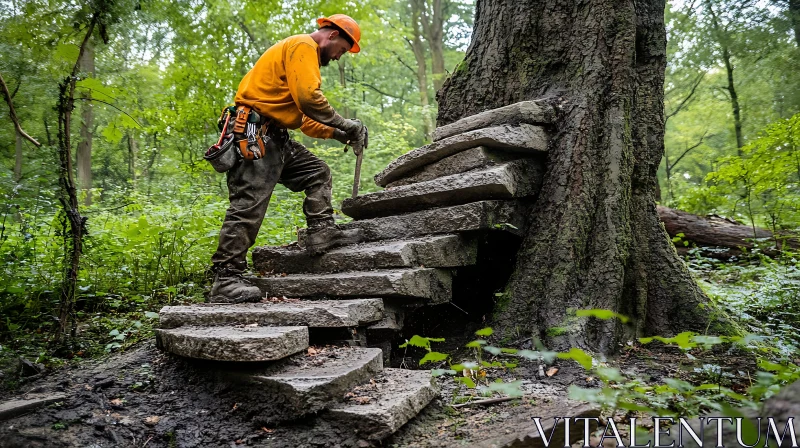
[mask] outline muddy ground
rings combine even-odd
[[[235,446],[296,447],[363,447],[371,445],[348,430],[311,417],[289,424],[267,427],[255,423],[251,411],[256,407],[218,387],[205,364],[166,355],[156,349],[153,342],[147,342],[124,353],[54,372],[22,385],[16,392],[4,392],[0,402],[27,394],[62,392],[69,398],[38,410],[0,423],[0,447],[220,447]],[[437,378],[441,395],[417,417],[384,442],[384,446],[410,447],[489,446],[530,431],[532,416],[569,415],[578,410],[577,403],[568,401],[566,389],[572,384],[588,387],[599,386],[599,382],[572,361],[558,361],[553,375],[540,377],[538,364],[522,363],[514,370],[488,371],[488,379],[522,380],[523,398],[491,405],[476,405],[454,409],[450,405],[463,401],[472,392],[448,377]],[[676,349],[664,348],[655,351],[635,344],[609,363],[619,365],[622,371],[650,383],[657,383],[666,377],[690,377],[702,364],[719,363],[728,370],[752,375],[755,368],[752,360],[722,352],[695,352],[695,361]],[[416,364],[408,352],[409,358],[395,360],[411,367]],[[745,387],[745,379],[732,385],[736,390]]]

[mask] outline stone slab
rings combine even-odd
[[[159,328],[174,328],[182,326],[214,326],[256,323],[261,326],[304,326],[314,328],[354,327],[380,321],[384,316],[384,308],[382,299],[357,299],[353,300],[331,300],[267,303],[253,303],[229,305],[221,304],[199,304],[187,306],[164,306],[159,313]]]
[[[515,427],[515,431],[498,436],[490,436],[485,440],[474,444],[474,446],[484,448],[538,448],[570,446],[576,442],[584,439],[584,423],[575,424],[574,418],[596,418],[600,416],[600,409],[594,406],[569,400],[555,400],[551,402],[535,406],[535,410],[529,410]],[[544,434],[540,434],[531,417],[539,417]],[[598,425],[596,421],[589,420],[590,433],[595,431]],[[568,434],[565,430],[565,422],[564,417],[569,418],[571,422]],[[508,427],[512,426],[511,422],[507,422]],[[557,423],[554,417],[560,417]],[[546,437],[550,443],[545,443]]]
[[[401,269],[369,271],[357,271],[328,274],[292,274],[285,276],[259,277],[248,277],[250,281],[269,296],[304,297],[387,297],[428,300],[431,304],[448,302],[452,297],[451,274],[447,270],[427,268]]]
[[[320,256],[313,256],[297,245],[277,247],[258,247],[253,250],[253,266],[256,271],[263,273],[291,273],[356,271],[402,267],[455,267],[475,264],[477,247],[474,240],[458,235],[438,235],[405,240],[382,241],[343,247],[334,249]]]
[[[498,150],[492,150],[488,148],[480,146],[480,147],[468,149],[419,168],[411,172],[408,175],[386,185],[386,189],[421,182],[427,181],[446,176],[466,172],[478,168],[489,166],[519,158],[521,154]]]
[[[346,397],[349,399],[330,408],[324,418],[337,422],[350,428],[363,438],[368,440],[379,441],[394,433],[402,426],[417,415],[424,407],[428,405],[438,392],[432,380],[430,370],[409,370],[388,368],[372,382],[355,387]]]
[[[35,410],[50,404],[66,399],[67,395],[60,393],[52,394],[31,394],[24,397],[7,401],[0,403],[0,421],[4,421]]]
[[[472,130],[503,124],[545,124],[552,123],[555,118],[555,112],[552,107],[540,101],[524,101],[499,108],[485,111],[474,115],[463,118],[453,123],[436,128],[433,134],[433,141],[438,141],[451,136]]]
[[[394,215],[431,208],[463,204],[484,200],[517,198],[533,195],[540,188],[544,173],[544,168],[538,160],[523,159],[460,174],[456,174],[428,181],[367,194],[343,200],[342,209],[343,213],[356,219],[362,219]]]
[[[172,329],[156,329],[157,345],[163,350],[183,357],[221,361],[238,361],[242,362],[271,361],[281,359],[304,350],[308,347],[308,328],[299,326],[283,327],[247,326],[236,326],[201,327],[189,326]]]
[[[548,139],[545,131],[542,127],[526,124],[522,124],[518,126],[505,125],[473,130],[452,136],[411,151],[399,157],[392,162],[382,171],[375,176],[376,184],[383,187],[409,174],[415,170],[467,149],[483,146],[521,152],[529,154],[543,152],[547,150]]]
[[[516,201],[482,201],[461,205],[420,211],[402,215],[362,220],[340,225],[344,229],[360,229],[366,241],[374,241],[417,237],[425,235],[459,233],[480,230],[498,230],[520,235],[524,226],[526,207]],[[298,236],[301,241],[305,238],[305,229],[300,229]]]
[[[233,382],[237,385],[231,388],[230,400],[241,400],[242,404],[247,406],[247,412],[261,423],[270,423],[291,420],[326,409],[341,401],[345,394],[356,385],[366,382],[383,369],[383,354],[379,348],[348,347],[325,347],[310,353],[297,355],[269,366],[249,370],[243,369],[220,371],[226,382]]]

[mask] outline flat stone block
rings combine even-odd
[[[347,396],[348,400],[329,409],[324,418],[333,420],[353,429],[360,437],[370,440],[381,440],[392,434],[414,417],[436,396],[437,392],[429,370],[410,370],[385,368],[383,374],[376,378],[374,382],[355,387]]]
[[[451,276],[449,272],[441,269],[416,268],[404,269],[350,272],[327,274],[292,274],[285,276],[263,277],[249,277],[250,281],[269,296],[304,297],[389,297],[415,299],[426,299],[433,303],[441,303],[449,301],[452,295]]]
[[[66,399],[67,395],[60,393],[52,394],[33,394],[20,398],[7,401],[0,403],[0,421],[4,421],[29,412],[53,403]]]
[[[418,183],[367,194],[353,198],[345,199],[342,206],[343,213],[356,219],[362,219],[393,215],[430,208],[463,204],[483,200],[515,198],[529,196],[539,190],[544,173],[544,168],[537,160],[523,159],[495,166]]]
[[[354,327],[380,321],[384,316],[383,300],[379,299],[356,299],[354,300],[331,300],[273,303],[251,303],[230,305],[220,304],[199,304],[187,306],[169,306],[162,308],[159,314],[159,328],[174,328],[182,326],[214,326],[256,323],[261,326],[301,326],[319,328]]]
[[[439,235],[406,240],[376,242],[336,248],[320,256],[313,256],[297,245],[278,247],[258,247],[253,250],[253,265],[256,270],[263,273],[288,273],[357,271],[401,267],[454,267],[474,264],[476,259],[476,245],[474,241],[459,235]]]
[[[478,230],[495,230],[504,231],[519,235],[524,226],[525,214],[525,207],[516,201],[481,201],[462,205],[426,210],[399,215],[356,221],[340,226],[345,229],[361,229],[366,241],[372,241],[409,238],[434,234],[443,234],[467,232]],[[302,242],[305,235],[305,229],[301,229],[298,236]]]
[[[574,443],[583,439],[585,429],[583,423],[577,424],[571,419],[580,418],[596,418],[600,416],[600,409],[594,406],[569,400],[554,400],[554,402],[537,405],[535,411],[521,420],[519,425],[514,425],[514,431],[500,436],[494,436],[473,445],[482,448],[511,448],[548,447],[544,440],[549,440],[549,446],[554,447],[570,446]],[[540,434],[530,417],[539,417],[544,434]],[[594,432],[597,428],[597,422],[589,419],[590,432]],[[565,429],[565,417],[571,420],[568,433]],[[555,417],[560,417],[556,425]]]
[[[183,357],[221,361],[239,361],[246,362],[279,360],[308,348],[308,328],[298,326],[286,327],[236,326],[201,327],[187,326],[174,329],[156,329],[157,345],[163,350]]]
[[[478,168],[494,165],[519,158],[521,154],[499,150],[492,150],[482,146],[480,147],[468,149],[419,168],[411,172],[408,175],[386,185],[386,188],[392,188],[431,180],[446,176],[466,172]]]
[[[291,420],[325,409],[341,401],[347,391],[357,385],[367,381],[383,369],[383,352],[378,348],[346,347],[325,347],[310,354],[297,355],[269,366],[246,370],[241,369],[224,371],[220,373],[228,382],[234,382],[231,399],[243,399],[242,403],[247,406],[247,412],[253,414],[258,422],[266,423]]]
[[[452,136],[411,151],[401,156],[392,162],[381,172],[375,176],[375,183],[383,187],[409,174],[415,170],[467,149],[482,146],[517,151],[530,154],[546,151],[548,141],[544,129],[538,126],[522,124],[518,126],[505,125],[473,130]]]
[[[499,108],[485,111],[474,115],[463,118],[453,123],[436,128],[433,134],[433,141],[438,141],[451,136],[472,130],[503,124],[546,124],[554,121],[555,115],[553,108],[541,101],[524,101]]]

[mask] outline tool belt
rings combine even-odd
[[[218,126],[221,132],[219,141],[208,149],[204,156],[218,172],[224,172],[230,169],[239,160],[256,160],[262,158],[268,149],[278,149],[288,141],[288,132],[274,120],[262,116],[248,106],[242,105],[238,106],[229,106],[223,109],[218,121]]]

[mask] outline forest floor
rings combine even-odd
[[[370,445],[354,436],[348,428],[336,427],[312,418],[278,426],[264,427],[252,422],[247,403],[235,403],[206,376],[198,363],[167,355],[157,350],[153,341],[146,341],[122,353],[60,369],[20,385],[16,392],[3,392],[0,402],[27,394],[65,393],[67,398],[44,408],[0,423],[0,447],[59,447],[64,446],[121,447],[197,447],[242,446],[288,447],[317,446],[364,447]],[[603,385],[572,360],[558,360],[556,373],[547,366],[548,374],[540,378],[538,364],[523,362],[516,369],[489,371],[486,380],[522,381],[524,396],[517,400],[491,405],[476,405],[453,409],[450,404],[464,401],[472,391],[449,377],[437,377],[442,394],[413,420],[384,442],[384,446],[412,447],[487,446],[510,437],[525,435],[531,431],[533,416],[548,421],[555,415],[568,415],[577,403],[566,398],[569,385],[596,387]],[[705,382],[697,375],[710,365],[729,373],[727,387],[742,392],[756,372],[755,358],[745,352],[693,349],[691,358],[677,348],[644,346],[632,342],[617,358],[604,360],[610,365],[618,367],[623,374],[647,384],[660,384],[665,377]],[[461,346],[473,338],[472,332],[447,340],[450,347]],[[404,359],[410,365],[417,365],[416,360]]]

